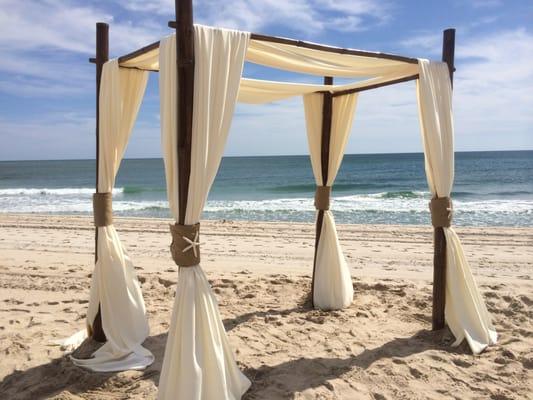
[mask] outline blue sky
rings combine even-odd
[[[489,0],[412,1],[334,0],[197,0],[194,5],[196,22],[349,47],[397,53],[409,56],[440,59],[442,29],[454,26],[457,30],[454,108],[457,150],[533,149],[533,2]],[[94,26],[96,21],[110,22],[111,55],[117,56],[154,41],[168,33],[167,21],[173,19],[173,0],[0,0],[0,160],[94,158],[94,66],[87,60],[94,55]],[[362,93],[359,97],[348,153],[419,152],[421,148],[414,82]],[[307,154],[303,107],[300,98],[261,106],[238,105],[225,155]],[[153,74],[127,152],[126,157],[160,157],[159,106],[157,86],[157,75]],[[301,76],[247,66],[245,75],[280,80],[295,79],[308,82],[320,82],[318,77]]]

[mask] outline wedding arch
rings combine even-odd
[[[433,330],[442,329],[447,323],[458,343],[466,339],[475,354],[496,341],[497,336],[482,298],[477,288],[457,235],[451,226],[452,210],[451,194],[454,172],[452,105],[452,83],[454,64],[455,30],[444,30],[442,63],[390,54],[334,47],[289,39],[193,24],[193,0],[175,0],[176,20],[168,24],[177,31],[155,43],[109,61],[108,24],[97,23],[95,56],[97,91],[96,116],[96,192],[93,197],[96,232],[95,267],[92,279],[87,317],[87,333],[105,344],[88,359],[72,359],[76,364],[95,371],[112,371],[144,368],[153,362],[153,354],[141,345],[150,333],[141,289],[132,264],[113,225],[111,195],[117,173],[144,94],[149,72],[159,72],[161,132],[168,200],[175,224],[171,225],[171,254],[179,269],[177,289],[159,385],[159,399],[239,399],[250,386],[250,382],[238,369],[219,314],[218,305],[200,265],[200,216],[221,160],[236,102],[259,104],[303,95],[310,158],[316,183],[315,206],[317,210],[315,251],[311,295],[314,307],[326,310],[348,307],[354,298],[351,276],[340,246],[330,205],[330,195],[352,125],[358,94],[364,91],[413,80],[417,82],[417,94],[427,180],[432,196],[430,207],[434,233]],[[244,61],[283,70],[325,77],[323,86],[242,78]],[[355,82],[340,85],[334,83],[334,77],[357,78]]]

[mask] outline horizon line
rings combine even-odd
[[[45,161],[92,161],[96,158],[72,158],[58,159],[53,158],[49,159],[2,159],[0,162]],[[225,155],[221,158],[248,158],[252,157],[256,158],[261,157],[309,157],[309,154],[274,154],[272,155]],[[505,152],[528,152],[533,151],[533,147],[532,149],[520,149],[498,150],[468,150],[456,151],[453,153],[482,153]],[[356,156],[375,155],[402,155],[425,154],[422,152],[379,152],[377,153],[347,153],[343,156],[358,155]],[[126,157],[121,160],[132,160],[155,159],[163,159],[162,155],[158,157]]]

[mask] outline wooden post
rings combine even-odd
[[[442,227],[434,227],[434,256],[433,291],[432,326],[432,330],[439,330],[445,328],[445,313],[446,291],[446,241],[444,231]],[[455,29],[446,29],[443,33],[442,61],[447,63],[449,68],[450,78],[453,87],[454,60],[455,38]]]
[[[323,186],[327,186],[329,163],[330,143],[332,119],[332,108],[333,98],[332,93],[326,92],[322,94],[323,98],[322,117],[321,148],[321,161],[322,183]],[[317,215],[315,241],[315,248],[313,270],[311,290],[311,302],[314,308],[314,296],[315,278],[317,254],[320,237],[323,224],[324,210],[319,210]],[[333,77],[324,77],[324,85],[333,85]]]
[[[193,8],[192,0],[175,0],[176,23],[176,29],[177,95],[176,109],[177,115],[177,141],[179,181],[179,223],[184,225],[186,212],[191,164],[192,126],[193,110],[194,80],[194,68],[195,64],[194,55],[194,41]]]
[[[449,71],[450,78],[453,88],[453,77],[455,69],[454,63],[455,41],[455,29],[450,28],[443,31],[443,40],[442,57],[442,61],[447,63]]]
[[[98,192],[99,172],[99,116],[100,112],[99,107],[99,99],[101,76],[104,63],[108,61],[109,57],[109,26],[105,23],[100,22],[96,24],[96,56],[95,60],[96,68],[96,192]],[[102,326],[100,306],[92,326],[93,329],[92,338],[99,342],[106,342],[106,337]],[[95,264],[98,258],[97,250],[98,246],[98,227],[95,230]]]

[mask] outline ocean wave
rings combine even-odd
[[[332,210],[337,213],[372,212],[401,213],[428,213],[429,196],[428,192],[414,192],[406,197],[403,195],[389,196],[387,191],[382,193],[332,197]],[[288,198],[284,199],[260,200],[210,200],[204,210],[208,212],[241,211],[246,212],[250,211],[261,212],[285,212],[314,211],[313,198]],[[528,214],[533,213],[533,201],[523,200],[500,200],[464,201],[454,200],[454,207],[456,212],[483,213],[495,213]]]
[[[313,182],[308,184],[281,185],[270,187],[267,190],[274,193],[314,193],[316,186]],[[383,184],[377,184],[367,183],[363,184],[357,183],[337,183],[332,187],[335,192],[362,190],[368,191],[383,188]]]
[[[533,191],[499,191],[497,192],[491,192],[487,194],[489,195],[508,196],[527,195],[532,195],[533,193]]]
[[[12,202],[8,203],[4,202],[0,202],[0,211],[10,213],[10,212],[19,213],[92,213],[93,210],[91,201],[82,201],[78,200],[55,202]],[[146,211],[148,216],[151,211],[168,210],[168,202],[164,201],[113,201],[113,211],[120,213],[126,213],[132,211]]]
[[[430,197],[429,192],[419,191],[399,191],[349,195],[333,196],[331,208],[339,223],[426,223],[429,216],[428,204]],[[215,219],[225,218],[247,220],[258,220],[313,221],[315,212],[312,196],[296,198],[287,198],[255,200],[222,200],[210,199],[206,204],[204,218]],[[58,213],[62,214],[75,213],[89,214],[93,211],[90,196],[93,192],[93,188],[65,188],[63,189],[44,189],[59,195],[39,195],[43,189],[22,189],[26,195],[20,195],[20,189],[16,189],[13,195],[0,195],[0,212],[41,213]],[[456,213],[456,222],[472,225],[486,224],[528,226],[533,225],[533,200],[515,199],[484,200],[478,199],[454,199],[454,206]],[[113,209],[117,215],[169,217],[168,202],[159,198],[155,199],[129,199],[123,196],[117,196],[113,202]],[[123,188],[118,188],[115,192],[122,193]]]
[[[394,192],[383,192],[371,194],[368,194],[369,197],[372,197],[386,199],[406,199],[425,198],[429,196],[429,192],[419,191],[398,191]]]
[[[27,196],[48,195],[64,196],[81,195],[91,195],[95,192],[95,188],[8,188],[4,189],[0,189],[0,196],[18,196],[23,195]],[[123,193],[123,188],[113,188],[113,194]]]
[[[122,187],[122,193],[125,194],[135,194],[147,192],[166,192],[166,188],[164,187],[153,187],[133,186],[127,186],[129,185]]]

